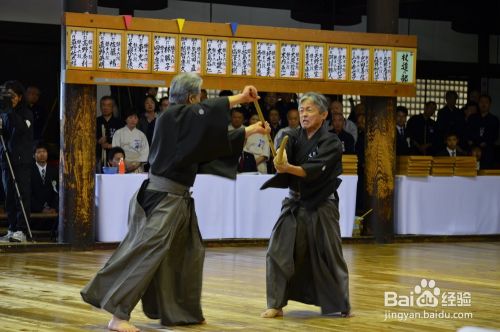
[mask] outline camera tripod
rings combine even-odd
[[[31,230],[28,219],[20,192],[15,175],[11,162],[10,158],[5,142],[3,135],[1,131],[3,128],[3,122],[1,118],[0,117],[0,138],[2,145],[7,161],[12,179],[21,208],[23,215],[31,241],[34,242]]]

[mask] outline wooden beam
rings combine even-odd
[[[297,92],[314,91],[327,94],[350,94],[354,91],[360,95],[383,96],[415,96],[416,92],[416,87],[412,85],[372,83],[360,83],[350,82],[342,83],[338,82],[289,80],[277,79],[266,79],[250,78],[205,76],[203,86],[212,89],[240,89],[246,85],[255,85],[260,91],[277,92]],[[129,86],[169,86],[170,82],[174,75],[134,73],[85,71],[75,70],[66,70],[66,83]]]

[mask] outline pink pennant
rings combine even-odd
[[[123,17],[126,29],[128,30],[131,25],[132,21],[132,16],[130,15],[124,15]]]

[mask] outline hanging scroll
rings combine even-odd
[[[104,30],[98,30],[98,69],[111,70],[120,70],[122,67],[122,51],[123,33],[122,31]]]
[[[210,75],[227,75],[227,65],[228,43],[227,39],[221,38],[214,38],[206,37],[206,49],[205,70],[205,74]]]
[[[149,45],[150,43],[150,34],[142,32],[126,32],[126,66],[127,70],[134,71],[149,71],[150,63]]]
[[[373,82],[393,82],[393,48],[373,48]]]
[[[94,69],[95,67],[94,57],[95,53],[95,29],[75,28],[67,28],[67,47],[66,62],[68,68],[83,69]]]
[[[370,49],[365,47],[353,46],[351,49],[351,75],[350,77],[352,81],[369,81],[370,59]]]
[[[300,78],[300,70],[301,50],[301,46],[299,43],[289,42],[280,42],[280,78]]]
[[[304,57],[305,55],[304,64],[304,78],[309,79],[324,79],[324,62],[325,48],[323,44],[304,44]]]
[[[263,77],[276,77],[277,53],[278,43],[274,41],[264,41],[260,40],[256,42],[256,76]]]
[[[415,57],[416,49],[396,49],[396,83],[408,83],[415,84],[415,73],[416,61]]]
[[[231,74],[237,76],[252,76],[253,72],[253,49],[254,45],[252,40],[247,40],[233,39],[231,42]]]
[[[176,68],[177,62],[176,58],[177,42],[177,37],[173,35],[154,33],[153,36],[153,72],[168,73],[172,73],[176,72]]]
[[[328,74],[327,78],[330,80],[347,80],[348,76],[348,46],[344,45],[328,45]]]
[[[202,37],[182,36],[180,38],[180,56],[179,60],[180,64],[180,72],[195,72],[201,74],[202,68],[201,62],[202,56]]]

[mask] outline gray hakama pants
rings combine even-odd
[[[339,222],[338,202],[330,199],[321,204],[316,210],[307,210],[301,205],[300,201],[293,198],[286,198],[283,203],[281,214],[273,229],[266,257],[266,268],[267,302],[268,308],[281,308],[287,305],[288,300],[293,300],[308,304],[320,306],[322,314],[329,314],[350,311],[348,276],[348,271],[342,252]]]
[[[189,195],[188,188],[171,181],[156,187],[146,181],[132,199],[129,210],[129,230],[125,238],[106,264],[80,293],[84,301],[96,307],[101,308],[124,320],[129,320],[132,310],[141,299],[144,312],[150,319],[160,319],[163,325],[173,325],[198,323],[204,320],[201,307],[202,276],[204,259],[204,250],[195,212],[193,199]]]

